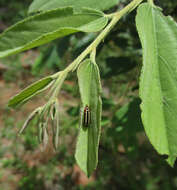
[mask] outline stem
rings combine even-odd
[[[54,84],[50,90],[49,95],[49,100],[47,104],[45,106],[44,111],[45,113],[45,111],[52,103],[53,102],[54,102],[57,97],[59,93],[63,83],[68,73],[68,71],[67,73],[64,69],[63,71],[61,71],[55,74],[55,75],[57,74],[58,76]]]
[[[96,49],[96,48],[105,37],[116,24],[120,19],[123,16],[127,13],[130,12],[140,4],[143,0],[134,0],[130,3],[120,11],[116,13],[111,14],[112,19],[111,21],[106,27],[97,37],[80,55],[64,70],[67,72],[74,71],[83,59],[94,49]],[[151,1],[153,0],[149,0]]]
[[[148,0],[149,4],[152,6],[154,6],[154,4],[153,0]]]
[[[112,19],[111,20],[110,22],[102,31],[97,37],[82,53],[67,67],[62,71],[62,76],[63,74],[65,77],[63,78],[65,78],[68,72],[73,71],[75,70],[83,59],[94,50],[96,50],[96,48],[104,39],[107,35],[120,19],[121,17],[130,12],[138,6],[143,0],[134,0],[126,6],[121,10],[118,12],[107,15],[105,16]],[[64,80],[61,76],[61,71],[59,72],[58,72],[51,76],[54,78],[58,78],[54,85],[57,87],[55,91],[54,94],[55,98]],[[153,2],[153,0],[148,0],[151,2]],[[58,81],[62,80],[61,81],[61,82]],[[56,86],[58,86],[59,83],[59,87]]]
[[[51,100],[56,97],[57,97],[57,96],[64,81],[66,77],[68,72],[67,73],[64,69],[64,71],[60,71],[59,74],[59,76],[56,81],[52,89],[53,92],[50,98]]]
[[[90,55],[90,58],[93,63],[97,62],[95,61],[96,53],[96,49],[97,48],[93,49]]]

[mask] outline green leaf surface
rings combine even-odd
[[[101,120],[102,105],[100,96],[101,88],[100,81],[100,77],[98,68],[96,64],[91,62],[90,59],[86,59],[79,67],[77,72],[79,84],[80,92],[82,103],[80,129],[76,150],[75,157],[80,168],[84,171],[87,176],[90,176],[96,167],[97,166],[98,158],[98,149],[101,126],[100,124]],[[83,126],[83,112],[86,105],[88,105],[90,109],[91,119],[91,121],[88,127]]]
[[[104,0],[100,1],[96,0],[49,0],[34,0],[30,6],[29,9],[29,13],[40,11],[44,11],[53,9],[58,8],[71,6],[75,8],[75,9],[79,9],[83,7],[92,8],[100,10],[106,10],[116,5],[120,1],[116,0]]]
[[[161,154],[169,155],[168,161],[172,166],[174,162],[174,156],[176,159],[177,153],[177,25],[173,19],[168,16],[164,16],[159,8],[153,7],[147,3],[143,3],[145,4],[140,5],[138,9],[136,19],[136,23],[143,49],[143,66],[140,81],[140,96],[142,100],[141,108],[142,110],[142,118],[146,133],[155,149]]]
[[[13,97],[9,100],[8,106],[12,108],[14,108],[18,107],[23,104],[25,103],[34,96],[39,93],[43,91],[49,87],[54,79],[51,77],[47,77],[45,78],[44,78],[34,83],[26,88],[18,94]]]
[[[78,13],[74,13],[72,7],[68,8],[61,8],[41,13],[34,16],[29,17],[23,20],[12,26],[3,32],[0,36],[0,57],[3,57],[36,47],[49,42],[55,39],[60,38],[67,35],[78,32],[95,32],[99,31],[104,28],[107,23],[108,19],[104,15],[102,12],[94,10],[88,9],[81,9]]]

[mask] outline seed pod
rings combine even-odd
[[[42,143],[43,139],[43,132],[44,134],[43,127],[43,123],[41,121],[38,126],[38,137],[39,143]]]
[[[41,109],[41,107],[40,107],[36,109],[29,115],[29,116],[23,125],[18,134],[20,135],[28,126],[32,120],[36,117],[39,117],[39,113]]]
[[[47,146],[48,142],[49,137],[48,139],[48,134],[47,130],[46,125],[44,125],[43,130],[43,137],[42,141],[43,145],[43,149],[44,151]]]
[[[53,114],[52,124],[53,140],[53,146],[55,150],[56,150],[58,146],[59,130],[59,113],[58,108],[59,110],[59,104],[57,99],[56,99],[52,109],[52,116]]]

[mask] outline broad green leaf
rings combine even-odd
[[[34,16],[29,17],[5,30],[0,36],[0,57],[4,57],[13,54],[18,53],[22,51],[36,47],[49,42],[55,39],[60,38],[67,35],[78,32],[96,32],[102,29],[106,25],[108,20],[102,12],[89,9],[83,9],[79,11],[81,12],[74,13],[72,8],[61,8],[41,13]]]
[[[93,172],[97,165],[98,159],[98,149],[101,126],[100,124],[101,120],[101,116],[102,106],[100,95],[101,89],[99,72],[98,68],[96,64],[91,62],[90,59],[86,59],[79,67],[77,72],[79,85],[82,104],[81,116],[80,129],[76,150],[75,157],[80,168],[84,171],[87,176],[90,176],[92,172]],[[86,127],[84,126],[83,125],[83,114],[84,108],[87,104],[90,107],[91,119],[90,125]]]
[[[15,108],[23,104],[33,97],[34,96],[39,93],[43,91],[49,87],[50,87],[50,84],[51,86],[53,80],[55,80],[51,77],[47,77],[45,78],[44,78],[34,83],[23,90],[21,92],[10,99],[8,105],[10,107]]]
[[[29,9],[29,13],[40,11],[44,11],[53,9],[58,8],[72,6],[76,9],[81,9],[79,8],[85,7],[92,8],[100,10],[106,10],[116,5],[120,1],[116,0],[104,0],[100,1],[96,0],[49,0],[34,0],[30,6]]]
[[[153,7],[145,2],[144,4],[140,5],[138,9],[136,19],[136,23],[143,49],[143,66],[141,75],[140,80],[140,96],[142,100],[141,108],[142,110],[142,118],[146,133],[150,140],[152,144],[159,153],[169,155],[168,161],[172,166],[174,162],[174,156],[176,159],[177,153],[177,25],[171,17],[167,17],[163,15],[160,9],[156,7]]]

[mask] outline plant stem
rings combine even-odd
[[[154,6],[154,4],[153,0],[148,0],[149,4],[152,6]]]
[[[64,70],[67,72],[74,71],[83,59],[94,49],[99,45],[101,41],[103,41],[106,36],[116,24],[120,19],[123,16],[127,13],[130,12],[140,4],[143,0],[134,0],[125,7],[123,9],[116,13],[111,14],[112,19],[111,21],[105,28],[97,37],[80,55]],[[153,0],[149,0],[151,1]],[[109,18],[109,15],[108,16]]]
[[[58,94],[64,81],[66,77],[68,72],[67,73],[64,69],[64,71],[60,71],[59,74],[59,75],[53,87],[55,87],[51,90],[53,90],[53,92],[50,98],[51,100],[56,97],[57,97]]]
[[[126,6],[121,10],[118,12],[107,15],[105,15],[106,17],[111,18],[111,20],[110,22],[102,31],[97,37],[82,53],[67,67],[63,70],[62,73],[65,77],[64,78],[65,78],[68,72],[73,71],[76,69],[83,59],[95,49],[96,51],[96,48],[104,39],[107,35],[120,19],[123,16],[127,13],[131,12],[134,9],[144,0],[134,0]],[[61,85],[59,85],[60,87],[55,90],[54,96],[55,96],[59,93],[57,93],[60,88],[62,84],[62,83],[58,81],[60,80],[60,79],[62,80],[62,82],[65,80],[63,79],[61,79],[62,77],[59,75],[61,75],[61,71],[59,72],[58,72],[51,76],[54,78],[58,78],[61,78],[59,79],[57,79],[55,86],[59,83]],[[154,0],[150,0],[148,1],[152,1]]]
[[[96,53],[96,47],[95,50],[94,48],[90,54],[90,58],[93,63],[97,62],[95,61]]]

